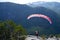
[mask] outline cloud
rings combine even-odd
[[[60,2],[60,0],[0,0],[0,2],[12,2],[22,4],[30,3],[40,1],[51,2]]]

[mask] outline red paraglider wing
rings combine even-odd
[[[27,20],[28,19],[35,17],[41,17],[49,21],[50,24],[52,24],[52,22],[50,18],[48,16],[40,14],[33,14],[29,16],[28,16]]]

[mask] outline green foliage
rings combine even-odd
[[[59,34],[54,35],[60,38],[60,34]]]
[[[26,35],[26,33],[27,33],[25,29],[20,25],[15,24],[12,20],[8,20],[6,21],[0,22],[0,36],[2,37],[1,40],[6,39],[7,40],[12,39],[10,40],[15,40],[15,34],[18,32],[20,32],[21,35]],[[6,36],[4,38],[1,36]]]
[[[19,25],[14,28],[14,32],[20,32],[22,36],[23,35],[26,34],[26,30],[20,25]]]

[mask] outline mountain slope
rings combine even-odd
[[[60,33],[59,29],[60,31],[59,27],[60,29],[60,25],[58,24],[60,24],[60,20],[58,14],[50,9],[46,8],[41,6],[33,8],[27,5],[16,4],[7,2],[5,3],[0,3],[0,20],[4,21],[7,20],[12,20],[16,23],[18,24],[22,24],[25,29],[26,27],[26,30],[30,33],[34,32],[29,30],[38,30],[41,32],[46,34],[46,32],[49,34],[54,33],[53,34],[55,33],[56,34]],[[48,24],[50,23],[46,20],[42,18],[33,18],[29,20],[27,20],[27,17],[32,14],[43,14],[49,16],[52,20],[53,24]],[[37,28],[41,28],[43,29],[41,30],[40,30]],[[38,29],[34,29],[32,28],[36,28]],[[48,30],[48,31],[47,32],[47,30]],[[50,32],[51,33],[49,33],[49,32]]]
[[[59,16],[60,14],[60,10],[59,12],[60,8],[60,3],[58,2],[33,2],[35,3],[27,4],[28,5],[31,7],[38,7],[42,6],[50,9],[58,13]]]

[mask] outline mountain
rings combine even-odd
[[[34,2],[26,5],[29,5],[31,7],[38,7],[42,6],[50,9],[58,13],[59,16],[60,14],[60,10],[59,12],[60,8],[60,3],[58,2]]]
[[[18,4],[7,2],[1,2],[0,5],[0,21],[3,20],[1,21],[9,20],[13,20],[16,24],[20,24],[23,25],[24,29],[25,27],[26,29],[28,32],[28,33],[32,33],[36,30],[38,30],[38,31],[42,33],[40,34],[48,34],[46,33],[51,34],[59,34],[60,33],[59,29],[60,31],[60,24],[59,26],[60,22],[60,18],[58,17],[60,17],[55,11],[43,6],[35,7],[34,8],[25,4],[24,5],[20,4]],[[42,18],[32,18],[29,20],[28,21],[27,17],[32,14],[42,14],[46,15],[51,18],[52,22],[52,24],[48,24],[50,23],[46,20]]]

